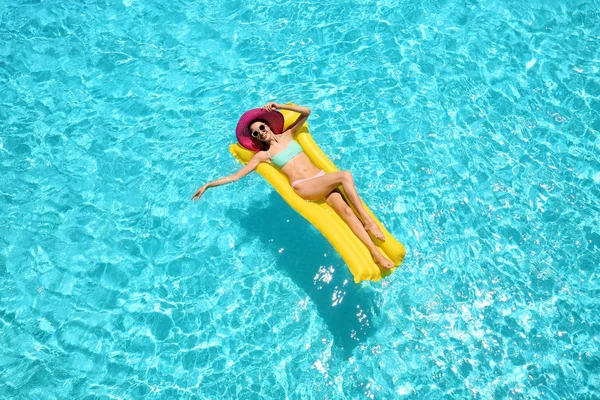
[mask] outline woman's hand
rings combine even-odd
[[[270,102],[261,107],[261,108],[267,111],[273,111],[277,110],[278,106],[275,102]]]
[[[206,185],[203,186],[197,190],[192,197],[192,198],[194,201],[198,201],[205,191],[206,191],[207,187]]]

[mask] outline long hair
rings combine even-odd
[[[252,138],[255,142],[259,144],[259,145],[263,151],[268,151],[270,147],[269,144],[262,141],[256,138],[257,139]],[[260,119],[253,119],[247,126],[248,131],[251,135],[251,131],[250,128],[253,124],[257,122],[261,122],[265,124],[271,128],[269,124],[266,120]]]

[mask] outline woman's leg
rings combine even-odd
[[[334,190],[333,192],[326,196],[326,201],[347,224],[355,234],[366,246],[370,252],[375,262],[385,268],[391,268],[394,266],[393,262],[384,257],[376,247],[361,222],[350,207],[346,202],[338,190]]]
[[[318,200],[326,196],[341,185],[343,188],[351,204],[355,208],[363,222],[366,230],[379,240],[385,241],[385,237],[377,225],[364,208],[356,190],[352,176],[349,171],[339,171],[334,173],[325,175],[321,177],[315,178],[298,184],[295,188],[296,193],[306,200]]]

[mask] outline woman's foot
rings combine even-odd
[[[386,269],[390,269],[394,267],[394,263],[385,257],[381,254],[381,253],[377,252],[372,254],[373,258],[376,263],[377,264]]]
[[[367,220],[364,224],[365,230],[379,240],[383,242],[385,241],[385,237],[383,233],[375,222],[371,219]]]

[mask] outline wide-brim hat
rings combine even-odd
[[[267,122],[274,134],[280,134],[283,132],[284,124],[284,116],[278,111],[267,111],[261,108],[255,108],[244,113],[239,120],[236,129],[236,136],[239,143],[244,147],[252,151],[257,152],[262,150],[262,145],[260,140],[253,138],[250,133],[248,126],[252,121],[259,120],[263,120]]]

